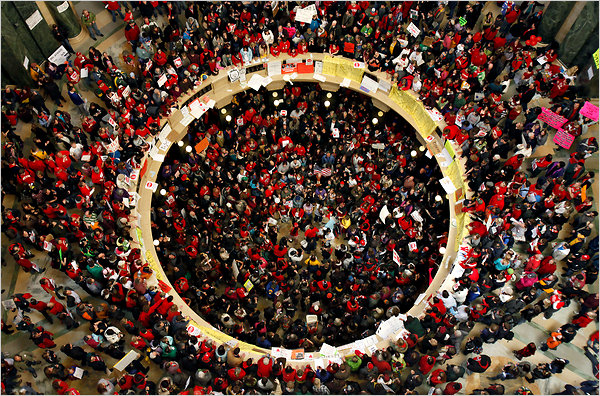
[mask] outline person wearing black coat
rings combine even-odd
[[[84,349],[79,346],[75,346],[71,343],[67,343],[60,348],[61,352],[75,360],[81,361],[83,363],[81,364],[85,364],[87,354]]]
[[[75,52],[70,44],[68,40],[68,32],[61,26],[54,24],[52,27],[52,33],[55,39],[71,54],[75,54]]]
[[[470,372],[481,373],[485,372],[490,366],[491,362],[491,358],[489,356],[481,354],[473,358],[469,358],[467,361],[467,375]]]

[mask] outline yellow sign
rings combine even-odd
[[[600,49],[598,49],[593,55],[594,63],[595,61],[596,68],[599,68],[600,58]]]
[[[248,292],[250,292],[254,286],[252,282],[251,282],[249,278],[244,284],[244,286]]]

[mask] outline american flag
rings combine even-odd
[[[320,175],[328,177],[332,175],[332,170],[328,168],[322,168],[316,167],[314,170],[314,174],[320,174]]]
[[[398,253],[397,253],[395,249],[393,249],[393,261],[398,265],[400,265],[400,257]]]

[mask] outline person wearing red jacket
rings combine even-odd
[[[435,357],[434,357],[430,355],[423,355],[419,361],[419,369],[423,375],[428,375],[431,370],[435,364]]]
[[[132,52],[133,50],[134,52],[138,45],[140,37],[140,29],[133,19],[128,21],[128,23],[125,28],[125,37],[129,43],[132,47]]]

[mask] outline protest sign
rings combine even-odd
[[[580,114],[592,120],[597,122],[599,118],[599,113],[600,109],[599,108],[588,101],[584,105],[582,109],[581,107]]]
[[[559,129],[556,133],[553,139],[553,141],[561,147],[566,149],[570,148],[575,138],[575,136],[570,134],[564,130],[563,129]]]
[[[562,127],[567,121],[567,119],[557,114],[546,108],[542,107],[542,111],[538,117],[538,119],[546,123],[552,127],[558,129]]]

